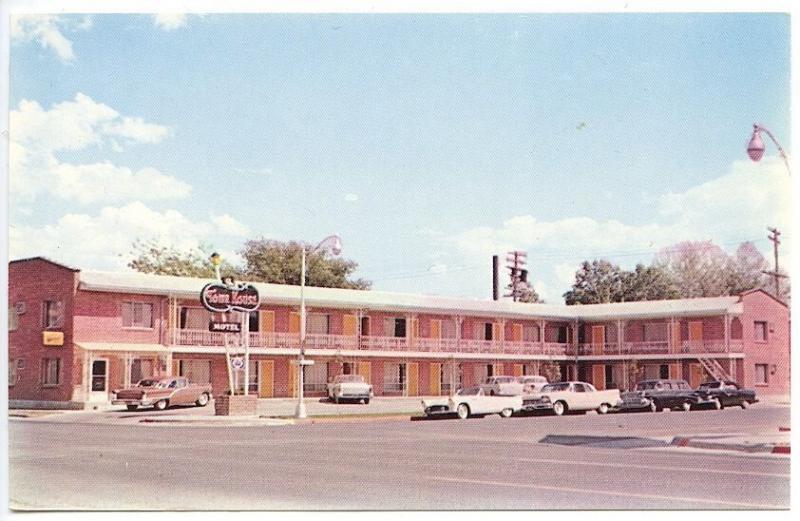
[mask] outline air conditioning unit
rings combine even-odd
[[[26,311],[26,304],[23,300],[14,304],[14,308],[17,314],[17,315],[21,315],[25,313]]]

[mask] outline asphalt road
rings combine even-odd
[[[766,432],[789,423],[789,407],[754,407],[748,410],[705,411],[554,417],[475,418],[470,420],[341,422],[299,425],[224,428],[176,425],[87,424],[10,419],[10,506],[20,509],[168,509],[183,510],[314,509],[780,509],[789,507],[789,458],[764,457],[663,447],[614,448],[614,443],[597,443],[593,446],[568,446],[539,443],[546,435],[635,436],[650,439],[680,435]]]

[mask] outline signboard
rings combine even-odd
[[[43,344],[47,346],[63,346],[64,342],[64,333],[59,331],[43,331]]]
[[[209,322],[209,331],[212,332],[235,333],[241,333],[241,323],[237,322]]]
[[[240,370],[244,369],[245,362],[243,357],[236,357],[231,359],[231,366],[236,370]]]
[[[207,284],[202,288],[200,298],[201,302],[206,309],[212,312],[220,312],[237,311],[248,312],[257,310],[260,302],[258,291],[253,285],[245,283],[240,283],[228,286],[217,282]]]

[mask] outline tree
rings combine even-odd
[[[738,294],[751,289],[758,288],[768,288],[772,285],[772,291],[774,294],[774,284],[770,284],[770,278],[763,272],[769,269],[769,265],[762,254],[758,250],[753,243],[748,241],[741,244],[737,249],[733,256],[730,257],[728,267],[728,288],[731,294]]]
[[[623,274],[619,267],[603,259],[591,261],[593,262],[584,261],[576,272],[575,277],[575,282],[570,290],[563,294],[567,305],[604,303],[617,302],[621,301],[623,296]]]
[[[665,271],[662,267],[656,265],[650,266],[645,266],[642,264],[637,264],[633,272],[622,271],[622,296],[621,301],[641,301],[671,299],[678,298],[679,293],[670,274]]]
[[[653,264],[664,270],[670,275],[681,298],[713,297],[730,294],[730,265],[728,255],[718,246],[709,241],[684,241],[663,249],[656,255]]]
[[[301,255],[303,244],[298,242],[284,242],[261,239],[247,241],[239,252],[244,261],[243,266],[236,265],[224,260],[219,271],[224,275],[231,275],[238,280],[279,284],[300,285]],[[207,278],[215,278],[215,272],[208,259],[212,249],[205,245],[186,251],[160,245],[154,241],[144,241],[136,240],[133,245],[133,258],[127,265],[133,269],[144,273]],[[325,252],[307,253],[307,273],[306,284],[310,286],[358,289],[370,289],[371,283],[363,279],[352,280],[348,278],[357,269],[357,263],[351,260],[334,258]]]
[[[154,240],[143,241],[138,239],[132,245],[133,250],[131,253],[134,257],[127,265],[138,272],[167,275],[190,277],[211,278],[215,276],[214,270],[208,259],[211,253],[211,248],[205,245],[186,251],[182,251],[172,246],[164,246]],[[239,269],[224,260],[220,271],[236,276],[240,275]]]
[[[543,303],[539,295],[531,285],[528,284],[518,290],[518,294],[517,301],[525,303]]]
[[[541,363],[539,367],[539,375],[545,377],[548,382],[556,382],[561,381],[562,376],[561,373],[561,368],[559,364],[551,361],[546,361]]]
[[[300,285],[300,279],[302,248],[310,249],[314,246],[294,241],[285,242],[263,239],[247,241],[239,252],[245,262],[244,278],[248,280],[281,284]],[[332,257],[325,251],[307,253],[306,258],[307,277],[305,283],[309,286],[355,289],[369,289],[372,283],[363,279],[352,280],[348,278],[357,268],[357,263],[351,260]]]

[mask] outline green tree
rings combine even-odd
[[[622,272],[622,294],[621,301],[640,301],[670,299],[678,298],[679,293],[669,273],[665,271],[662,267],[656,265],[650,266],[645,266],[642,264],[637,264],[634,270],[630,272],[626,271]]]
[[[543,302],[540,297],[531,284],[527,284],[527,285],[519,290],[517,300],[518,302],[529,303],[541,303]]]
[[[590,262],[584,261],[576,272],[575,281],[571,289],[562,295],[568,305],[618,302],[622,300],[624,291],[623,280],[624,276],[622,270],[617,266],[604,259],[596,260]]]
[[[300,276],[302,248],[310,249],[314,246],[295,241],[285,242],[264,239],[248,240],[239,252],[245,262],[244,277],[249,280],[281,284],[300,285]],[[327,251],[307,252],[306,259],[307,274],[305,283],[309,286],[355,289],[369,289],[372,283],[363,279],[352,280],[349,278],[358,266],[355,261],[331,256]]]
[[[731,294],[730,282],[731,278],[731,265],[727,254],[718,246],[709,241],[684,241],[663,249],[656,255],[653,264],[661,268],[670,275],[681,298],[713,297]]]
[[[205,245],[189,250],[183,251],[171,246],[165,246],[154,240],[143,241],[138,239],[132,245],[132,260],[127,264],[130,268],[143,273],[191,277],[212,278],[216,275],[208,259],[212,252],[210,247]],[[223,273],[239,276],[240,272],[238,268],[225,261],[220,268]]]

